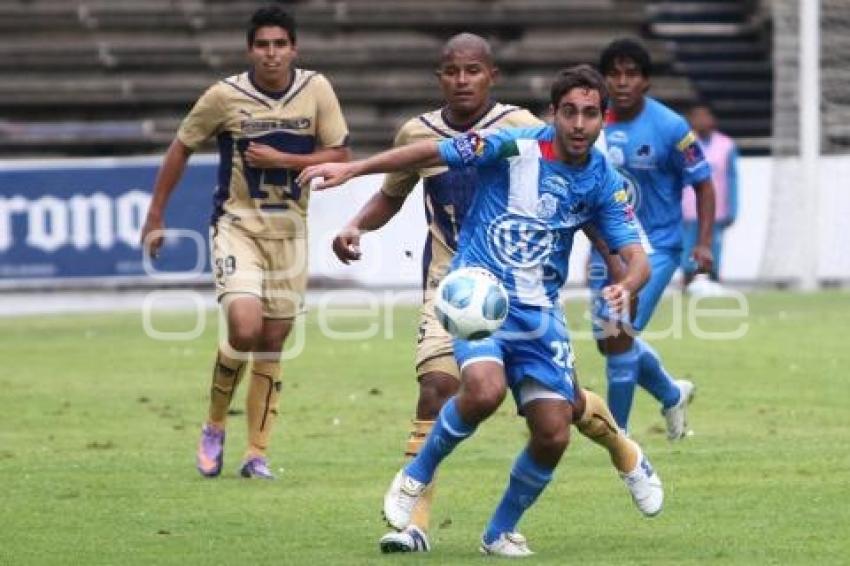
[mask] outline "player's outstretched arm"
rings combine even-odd
[[[629,307],[631,299],[635,296],[648,280],[650,275],[650,265],[642,244],[636,243],[623,246],[619,251],[619,255],[625,263],[625,274],[622,279],[604,288],[602,292],[604,298],[613,312],[625,313]]]
[[[401,208],[405,199],[401,197],[391,197],[379,189],[351,220],[335,237],[332,246],[334,253],[341,262],[345,264],[360,259],[362,254],[360,248],[360,237],[364,232],[373,231],[381,228],[392,218],[396,215]]]
[[[191,149],[175,138],[169,147],[165,155],[154,184],[153,194],[144,225],[142,229],[140,238],[142,247],[146,253],[155,258],[158,254],[163,241],[164,222],[163,217],[166,206],[171,194],[182,176],[188,161],[192,153]]]
[[[376,173],[386,173],[426,167],[442,163],[442,159],[436,142],[427,140],[385,151],[374,155],[366,159],[345,163],[326,163],[305,168],[298,177],[297,182],[302,186],[310,186],[314,191],[339,186],[354,177]],[[311,185],[313,179],[320,179]]]

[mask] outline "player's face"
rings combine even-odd
[[[582,87],[575,87],[563,95],[557,107],[553,109],[554,123],[556,131],[558,157],[567,163],[580,164],[584,162],[593,144],[596,140],[603,126],[603,113],[601,107],[601,99],[599,91]]]
[[[288,82],[292,63],[296,55],[296,49],[287,31],[277,26],[265,26],[257,29],[253,43],[249,48],[248,55],[254,70],[254,76],[261,86],[266,86],[272,89],[282,88]]]
[[[489,101],[491,90],[498,72],[479,51],[472,50],[453,51],[448,58],[444,59],[437,73],[444,99],[450,110],[454,113],[461,116],[472,116],[485,108]]]
[[[639,66],[631,59],[621,58],[616,60],[605,76],[606,82],[610,95],[611,103],[616,113],[627,114],[640,108],[643,102],[643,97],[649,87],[649,79],[641,73]]]

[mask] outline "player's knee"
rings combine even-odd
[[[424,420],[435,420],[441,408],[451,397],[457,393],[459,386],[459,380],[455,377],[445,373],[439,372],[430,372],[421,376],[419,380],[419,399],[417,405],[417,419]]]
[[[496,410],[501,404],[506,394],[506,386],[503,380],[495,379],[485,371],[477,371],[473,370],[466,373],[464,377],[462,396],[464,397],[464,404],[475,407],[477,413],[484,418]]]
[[[253,351],[260,340],[261,336],[261,325],[242,324],[231,327],[229,331],[228,340],[232,348],[238,351],[243,352]]]
[[[604,339],[597,341],[597,348],[602,355],[616,355],[626,352],[631,349],[634,341],[634,337],[625,332],[621,332],[616,336],[610,336]]]
[[[277,332],[270,334],[262,332],[257,337],[256,349],[258,352],[279,353],[283,349],[283,345],[289,332]]]
[[[570,441],[570,429],[568,424],[564,421],[559,423],[552,423],[548,426],[537,427],[533,432],[532,440],[539,451],[554,457],[559,457],[566,449]]]
[[[263,325],[256,342],[256,351],[271,354],[278,354],[282,349],[283,345],[291,330],[291,323],[276,325]]]

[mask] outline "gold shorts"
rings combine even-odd
[[[263,316],[267,318],[284,319],[292,318],[304,312],[304,298],[308,277],[307,263],[308,253],[306,237],[300,236],[279,239],[257,238],[227,222],[220,222],[211,229],[211,243],[212,267],[218,302],[228,293],[247,293],[259,297],[263,304]]]
[[[453,351],[452,338],[440,324],[433,313],[433,291],[429,291],[420,310],[420,322],[418,332],[416,355],[416,370],[417,378],[421,378],[424,374],[432,372],[439,372],[451,375],[459,380],[460,374],[459,369],[456,363]]]

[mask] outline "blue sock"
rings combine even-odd
[[[458,444],[474,432],[476,426],[470,426],[463,421],[457,409],[456,402],[456,397],[452,397],[442,408],[426,441],[419,453],[405,468],[406,474],[423,483],[430,483],[438,465],[454,448]]]
[[[633,400],[634,391],[637,383],[639,371],[639,351],[633,343],[632,348],[623,353],[608,355],[606,359],[606,370],[608,385],[607,399],[609,407],[618,425],[622,430],[626,430]]]
[[[554,470],[539,465],[532,459],[526,447],[517,458],[511,471],[508,486],[501,500],[487,526],[484,536],[484,542],[489,544],[496,540],[502,533],[514,532],[517,524],[525,510],[532,505],[551,480]]]
[[[647,343],[637,338],[634,343],[639,352],[639,370],[638,383],[660,402],[665,409],[676,405],[680,399],[680,389],[668,372],[663,368],[660,358],[655,350]]]

